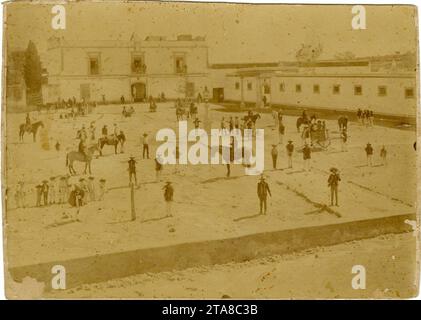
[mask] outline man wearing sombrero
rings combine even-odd
[[[260,205],[260,214],[266,214],[267,208],[267,197],[268,193],[271,197],[271,194],[268,183],[265,180],[264,176],[262,174],[259,183],[258,181],[257,190],[257,194],[259,199]]]
[[[331,206],[333,206],[333,201],[335,197],[335,205],[338,206],[338,187],[339,181],[341,181],[338,171],[336,168],[331,168],[330,171],[331,173],[328,179],[328,186],[330,187],[331,195]]]
[[[170,181],[167,181],[164,187],[163,186],[164,194],[164,198],[166,205],[166,215],[167,217],[171,217],[172,215],[172,206],[174,190]]]

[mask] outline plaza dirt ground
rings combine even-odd
[[[66,290],[56,290],[46,294],[46,298],[64,298],[68,299],[81,298],[210,298],[218,299],[223,298],[239,299],[244,298],[292,298],[299,299],[320,298],[404,298],[416,295],[416,263],[414,254],[416,243],[413,233],[386,235],[370,239],[349,242],[329,247],[319,247],[291,254],[271,256],[242,263],[234,263],[192,268],[174,272],[149,273],[82,286]],[[354,265],[363,265],[366,272],[366,289],[356,290],[352,288],[351,281],[355,275],[351,272]]]
[[[327,151],[318,150],[313,153],[310,172],[303,171],[302,153],[295,152],[293,169],[287,169],[285,144],[279,145],[278,170],[271,170],[270,147],[278,139],[271,114],[265,112],[257,123],[257,127],[265,129],[265,173],[273,196],[269,199],[268,215],[258,215],[258,201],[256,193],[257,176],[245,176],[244,166],[233,166],[230,179],[225,178],[226,170],[224,165],[179,166],[179,172],[175,173],[175,167],[166,165],[160,182],[155,182],[154,155],[158,142],[152,142],[151,159],[142,159],[140,139],[144,131],[153,137],[159,129],[168,127],[176,129],[177,125],[173,103],[159,103],[157,113],[149,113],[146,104],[134,104],[136,112],[132,118],[122,118],[120,105],[98,106],[93,113],[75,120],[60,119],[58,114],[43,114],[36,116],[45,123],[45,128],[40,132],[36,143],[27,135],[23,144],[18,141],[18,125],[24,122],[24,114],[7,114],[7,143],[6,180],[8,189],[6,221],[6,256],[9,267],[19,266],[143,248],[150,248],[174,244],[234,237],[261,232],[330,224],[411,213],[415,213],[416,176],[414,142],[416,138],[415,132],[377,126],[367,128],[353,122],[349,125],[348,152],[341,152],[337,122],[328,119],[327,124],[333,142]],[[104,146],[104,156],[92,161],[93,176],[97,179],[106,178],[108,191],[104,200],[92,202],[78,211],[67,204],[35,208],[34,186],[44,179],[66,174],[65,158],[68,151],[77,150],[76,132],[84,123],[87,128],[91,121],[96,121],[97,137],[104,123],[111,129],[115,122],[127,137],[125,153],[115,155],[112,146]],[[130,221],[130,190],[128,186],[128,155],[134,155],[137,160],[139,187],[135,193],[136,221]],[[339,168],[342,177],[339,196],[340,206],[325,210],[319,209],[329,204],[328,175],[331,166]],[[162,188],[166,180],[171,180],[175,189],[174,216],[166,219]],[[301,144],[301,138],[295,127],[296,117],[284,116],[286,132],[284,141],[293,140],[297,150]],[[17,182],[24,179],[28,191],[26,208],[16,208],[13,195]],[[221,112],[219,106],[211,105],[208,113],[212,128],[219,128],[221,117],[240,116],[244,114]],[[364,147],[368,141],[374,146],[374,167],[366,167]],[[388,163],[385,167],[380,164],[379,152],[382,145],[388,149]],[[75,163],[79,175],[70,179],[76,184],[84,165]],[[199,105],[199,118],[203,119],[204,105]],[[58,140],[63,149],[57,152],[53,147]],[[193,126],[189,120],[189,130]]]

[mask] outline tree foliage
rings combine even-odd
[[[28,46],[25,52],[24,76],[26,86],[29,90],[33,92],[37,92],[41,90],[42,82],[42,70],[41,61],[37,49],[35,45],[32,41],[29,41]]]

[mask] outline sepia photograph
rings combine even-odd
[[[419,115],[419,76],[418,11],[415,5],[322,5],[211,3],[163,1],[21,1],[3,2],[2,183],[5,294],[7,299],[405,299],[419,295],[419,210],[417,119]],[[189,313],[170,306],[163,314]]]

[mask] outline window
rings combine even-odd
[[[97,54],[90,54],[89,57],[89,75],[98,75],[100,72],[100,66],[99,55]]]
[[[144,58],[142,54],[132,55],[132,63],[131,68],[133,73],[140,74],[142,74],[146,72],[146,66],[144,63]]]
[[[387,87],[385,86],[378,86],[378,96],[386,96],[387,94]]]
[[[279,86],[279,91],[281,92],[285,92],[285,83],[280,83]]]
[[[333,94],[339,94],[340,92],[340,85],[334,85],[333,88]]]
[[[362,95],[362,86],[360,85],[355,85],[354,88],[354,95]]]
[[[184,56],[176,56],[175,59],[175,72],[178,73],[186,73],[187,71],[187,67],[186,63],[185,58]]]
[[[412,88],[405,88],[405,98],[407,99],[414,98],[414,89]]]
[[[296,84],[295,89],[296,92],[299,93],[303,90],[302,89],[301,84]]]
[[[313,93],[318,94],[320,93],[320,86],[318,84],[314,84],[316,85],[313,85]]]
[[[252,90],[252,82],[248,82],[247,84],[247,88],[248,90]]]
[[[235,89],[238,90],[240,89],[240,83],[239,82],[235,82]]]

